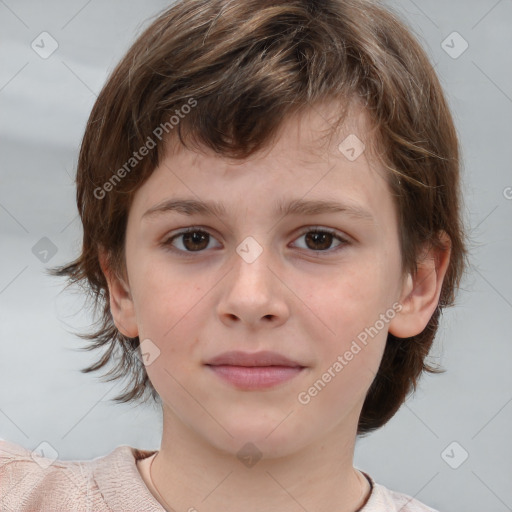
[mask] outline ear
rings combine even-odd
[[[448,235],[444,231],[439,234],[439,247],[433,247],[426,248],[417,264],[417,271],[414,275],[408,274],[404,279],[400,301],[402,308],[390,322],[389,332],[399,338],[407,338],[419,334],[424,330],[431,318],[438,304],[444,278],[450,261],[451,245]]]
[[[133,338],[138,336],[138,330],[133,300],[128,285],[112,271],[107,253],[101,246],[99,249],[99,262],[108,284],[109,291],[110,307],[114,322],[118,330],[127,337]]]

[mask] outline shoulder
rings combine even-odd
[[[438,511],[424,504],[411,496],[395,491],[386,488],[386,487],[375,482],[371,476],[363,472],[371,482],[373,488],[369,499],[365,506],[359,512],[379,512],[383,510],[387,512],[438,512]]]
[[[99,512],[117,510],[163,510],[155,506],[152,497],[141,479],[136,466],[136,458],[144,458],[149,452],[126,446],[120,446],[106,456],[84,461],[65,461],[52,457],[53,453],[42,451],[34,452],[20,445],[0,439],[0,510],[19,512],[61,510],[78,510]]]
[[[48,444],[48,450],[32,451],[20,445],[0,439],[0,480],[1,510],[11,511],[54,510],[71,510],[79,508],[87,511],[89,506],[85,501],[88,495],[92,505],[97,506],[97,510],[102,511],[101,505],[95,497],[95,487],[92,472],[92,461],[88,462],[63,461],[55,459],[53,450]]]

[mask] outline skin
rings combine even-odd
[[[366,479],[352,466],[358,419],[367,391],[380,365],[388,331],[401,338],[420,334],[435,310],[449,259],[449,250],[426,251],[415,276],[402,272],[397,214],[383,169],[371,155],[366,113],[354,105],[340,134],[322,145],[317,137],[328,127],[329,104],[286,120],[275,144],[244,161],[227,160],[206,149],[200,152],[168,145],[168,154],[134,196],[126,228],[126,279],[115,277],[101,260],[109,284],[111,309],[117,327],[127,336],[150,340],[161,352],[147,367],[148,374],[163,403],[163,428],[161,448],[151,469],[152,478],[165,501],[158,496],[148,476],[149,458],[140,463],[141,474],[151,492],[167,508],[204,511],[275,510],[356,511],[370,489]],[[209,358],[229,350],[274,350],[308,367],[297,376],[270,389],[254,391],[239,390],[219,378],[203,365]],[[322,390],[305,405],[298,401],[299,392],[307,391],[347,349],[358,335],[396,304],[402,308]],[[372,218],[358,218],[345,212],[283,217],[273,213],[275,201],[296,199],[334,200],[363,208]],[[223,202],[227,216],[186,215],[174,212],[143,219],[144,212],[165,200],[180,197]],[[180,236],[173,240],[174,253],[165,244],[177,232],[192,225],[210,234],[198,252]],[[336,147],[348,134],[356,134],[368,147],[355,161],[349,161]],[[248,264],[235,250],[248,235],[254,238],[264,250],[254,262]],[[256,446],[262,457],[252,468],[243,464],[236,454],[247,442]],[[331,229],[348,242],[327,235],[326,241],[308,241],[303,229],[317,227]]]

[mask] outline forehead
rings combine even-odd
[[[178,141],[168,140],[164,157],[151,176],[137,192],[132,206],[141,216],[148,209],[160,202],[173,197],[187,197],[206,200],[212,198],[247,206],[251,202],[262,206],[271,199],[274,205],[276,197],[282,202],[308,195],[308,199],[336,199],[342,194],[346,202],[374,203],[382,189],[385,173],[373,155],[373,133],[366,112],[358,104],[352,103],[348,108],[342,124],[335,129],[339,114],[339,104],[325,103],[308,109],[285,120],[273,141],[258,152],[243,160],[224,157],[207,148],[202,147],[198,150],[183,147]]]
[[[273,141],[269,141],[261,150],[246,159],[250,161],[263,160],[267,155],[274,159],[285,159],[313,165],[343,155],[352,161],[358,157],[359,152],[364,150],[364,157],[373,159],[373,166],[377,163],[377,138],[378,133],[370,119],[369,115],[358,98],[354,98],[347,103],[334,100],[326,101],[309,106],[286,118],[281,124]],[[164,144],[164,157],[175,158],[188,151],[180,142],[178,137],[171,132]],[[202,146],[187,156],[192,159],[195,166],[203,162],[220,156],[208,147]],[[235,165],[240,164],[240,160],[224,156],[224,160]],[[352,147],[357,152],[350,152]]]

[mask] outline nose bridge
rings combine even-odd
[[[271,319],[283,318],[287,310],[279,281],[271,270],[274,259],[269,248],[264,246],[257,241],[255,237],[248,236],[238,245],[230,263],[232,267],[227,283],[227,287],[219,305],[219,314],[225,318],[236,318],[248,323],[255,323],[262,319]]]
[[[236,254],[233,258],[234,272],[233,279],[233,283],[243,294],[243,287],[247,287],[247,291],[253,294],[261,294],[262,296],[270,292],[269,287],[271,286],[270,279],[271,273],[269,267],[271,264],[271,253],[268,245],[265,247],[261,244],[252,236],[247,236],[236,248]]]

